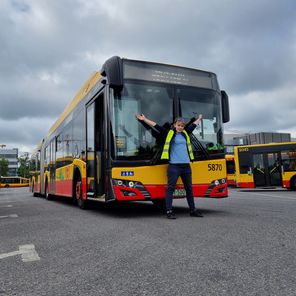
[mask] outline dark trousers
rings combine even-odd
[[[189,164],[169,164],[167,170],[168,186],[166,194],[166,207],[167,211],[172,210],[173,196],[173,195],[178,178],[179,177],[181,177],[182,182],[183,182],[186,193],[186,194],[188,205],[191,211],[195,210],[194,196],[193,198],[192,187],[192,175],[191,168]]]

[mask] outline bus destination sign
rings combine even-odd
[[[216,81],[216,75],[212,73],[208,72],[175,66],[166,65],[144,62],[128,60],[124,60],[124,79],[132,79],[148,81],[152,81],[173,84],[183,85],[206,88],[213,89],[211,88],[218,89],[218,84]]]

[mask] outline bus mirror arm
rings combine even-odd
[[[221,92],[222,111],[222,119],[223,123],[226,123],[230,121],[229,103],[229,101],[227,93],[223,90]]]

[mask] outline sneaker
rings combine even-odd
[[[190,212],[190,216],[195,217],[203,217],[203,216],[199,211],[195,210],[191,211]]]
[[[169,210],[171,211],[167,211],[167,212],[166,215],[167,213],[167,218],[170,219],[176,219],[176,217],[173,211]]]

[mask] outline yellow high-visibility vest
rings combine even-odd
[[[169,150],[171,141],[174,135],[174,131],[172,130],[170,130],[167,135],[163,149],[162,156],[161,154],[161,159],[169,160]],[[189,154],[190,160],[194,160],[194,157],[192,147],[190,140],[190,138],[188,134],[184,129],[182,132],[185,136],[186,140],[187,148]]]

